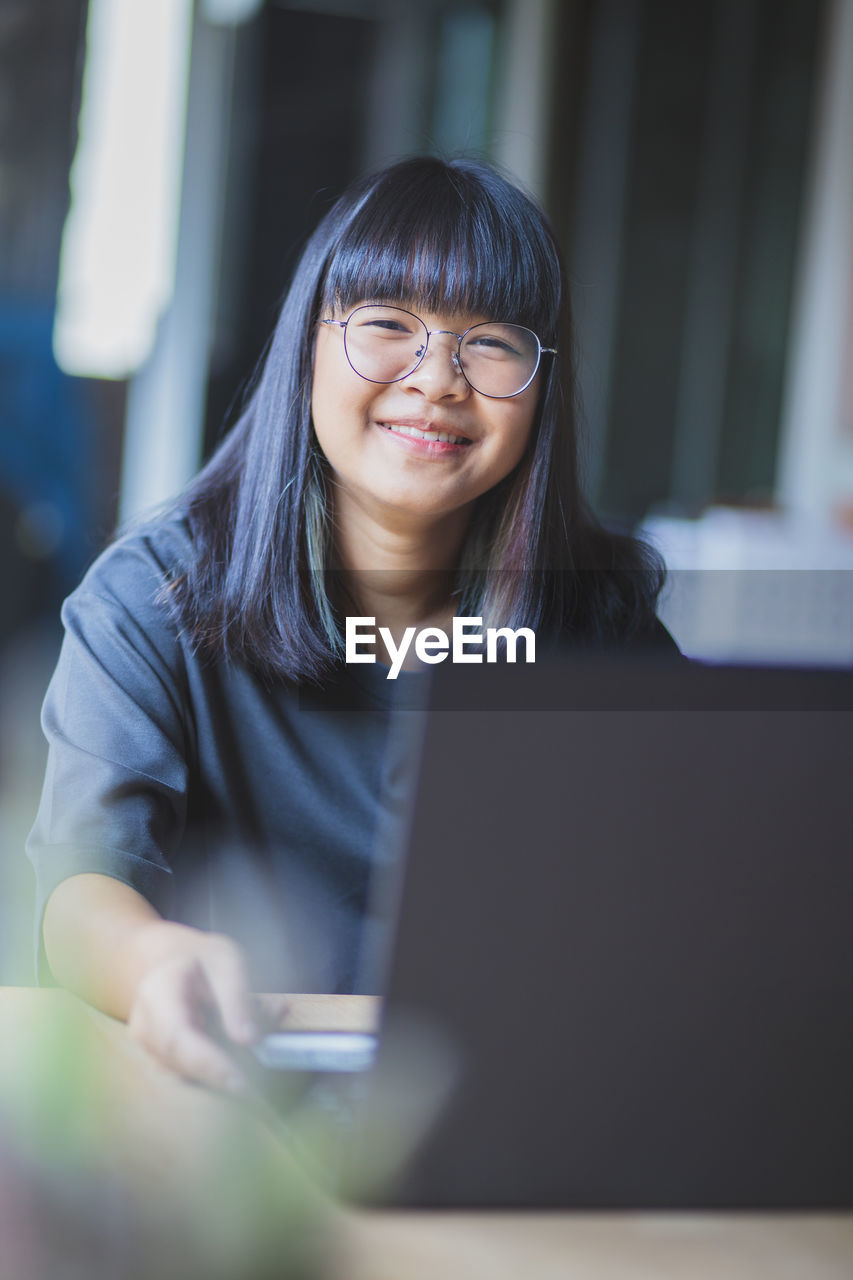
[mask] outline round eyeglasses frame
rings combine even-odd
[[[471,326],[460,334],[454,331],[441,329],[429,330],[423,320],[414,313],[404,308],[382,304],[364,304],[353,310],[346,320],[337,320],[333,318],[322,318],[319,323],[342,328],[344,332],[344,349],[349,365],[358,376],[377,385],[389,385],[407,378],[419,368],[428,353],[430,337],[444,334],[457,338],[457,350],[450,355],[455,368],[472,390],[490,399],[509,399],[521,394],[530,386],[539,371],[542,355],[558,355],[557,349],[543,347],[537,334],[525,326],[515,325],[516,328],[523,329],[535,339],[537,350],[535,365],[527,381],[517,390],[502,396],[496,396],[480,390],[468,378],[461,361],[462,342],[473,330],[495,322],[481,322]],[[396,311],[412,317],[421,324],[426,334],[426,339],[416,363],[396,378],[387,380],[369,378],[356,368],[349,354],[346,331],[350,320],[360,312],[381,305],[383,309]]]

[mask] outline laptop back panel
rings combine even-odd
[[[435,1031],[456,1054],[458,1077],[449,1102],[391,1193],[393,1203],[444,1206],[632,1208],[832,1207],[853,1205],[853,797],[853,673],[613,666],[600,663],[442,671],[425,730],[382,1038],[369,1090],[378,1110],[394,1065],[384,1047],[412,1020]]]

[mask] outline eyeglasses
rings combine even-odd
[[[431,336],[447,334],[457,340],[457,348],[451,357],[456,369],[474,390],[489,398],[509,398],[522,392],[533,382],[543,354],[557,355],[556,349],[542,347],[537,335],[525,326],[490,321],[473,325],[461,334],[443,329],[429,330],[420,318],[407,310],[393,306],[369,304],[357,307],[346,320],[324,319],[320,323],[342,327],[344,334],[344,347],[349,364],[358,375],[371,382],[387,384],[399,381],[414,372],[425,359]]]

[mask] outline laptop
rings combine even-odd
[[[405,825],[401,879],[389,887],[397,923],[386,972],[382,1029],[370,1069],[361,1075],[340,1177],[343,1190],[374,1203],[425,1207],[660,1209],[850,1208],[853,1192],[853,671],[734,668],[563,659],[527,667],[440,668],[420,738],[418,779]]]

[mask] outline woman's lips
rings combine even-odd
[[[378,422],[381,428],[392,433],[409,439],[422,441],[429,445],[443,444],[458,448],[463,448],[471,444],[471,440],[467,437],[439,429],[433,426],[402,422]]]

